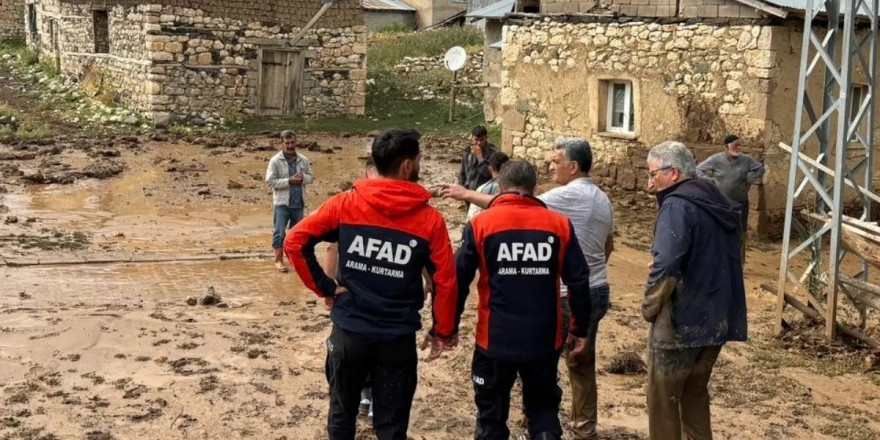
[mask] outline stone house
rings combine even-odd
[[[768,171],[763,189],[755,187],[751,196],[752,223],[765,236],[779,236],[784,215],[789,155],[777,147],[779,142],[791,143],[794,128],[804,11],[790,6],[792,0],[611,0],[598,15],[595,1],[543,0],[537,4],[519,0],[516,9],[539,8],[540,14],[515,12],[504,17],[500,94],[486,93],[487,106],[497,110],[486,113],[502,124],[503,150],[543,164],[557,137],[586,136],[594,146],[597,164],[594,176],[606,185],[628,190],[644,189],[647,179],[645,158],[648,148],[668,139],[680,140],[692,147],[699,161],[722,149],[721,139],[732,132],[744,139],[747,152],[764,161]],[[821,102],[822,79],[814,74],[807,85],[814,102]],[[867,92],[863,72],[855,71],[854,81],[862,83],[849,92],[861,97]]]
[[[417,21],[417,28],[422,29],[448,22],[462,16],[466,13],[468,6],[468,0],[400,0],[404,3],[416,9]]]
[[[365,23],[368,31],[373,32],[391,27],[412,30],[417,29],[416,9],[406,4],[399,0],[362,0],[362,5],[364,12]]]
[[[512,12],[515,6],[515,0],[498,0],[466,14],[470,23],[481,22],[484,30],[484,47],[483,80],[485,84],[484,93],[484,116],[487,121],[495,121],[501,114],[501,102],[500,98],[501,86],[502,58],[502,50],[504,42],[504,20],[506,15]]]
[[[25,0],[0,0],[0,40],[23,37],[25,28],[24,7]]]
[[[52,60],[63,73],[76,76],[92,93],[115,97],[160,124],[175,119],[212,122],[247,115],[320,117],[343,114],[363,114],[365,106],[367,33],[359,0],[342,0],[332,5],[295,46],[289,42],[322,5],[318,0],[149,0],[26,0],[26,33],[29,46],[39,51],[42,58]]]

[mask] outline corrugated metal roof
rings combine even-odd
[[[362,8],[368,10],[385,10],[408,11],[416,11],[416,9],[397,0],[362,0]]]
[[[760,0],[765,3],[783,8],[801,11],[805,11],[809,0]],[[859,15],[866,16],[868,15],[867,7],[863,4],[859,11]],[[820,10],[824,15],[825,11],[825,2],[820,0],[819,3]],[[841,12],[842,14],[845,7],[845,1],[841,0],[840,3]]]
[[[476,10],[467,15],[468,18],[479,19],[501,19],[507,14],[513,11],[515,0],[501,0],[497,2]]]

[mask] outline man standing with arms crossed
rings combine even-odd
[[[597,417],[598,413],[595,355],[598,326],[610,306],[610,290],[607,279],[607,262],[613,250],[613,209],[609,199],[588,177],[593,161],[591,147],[585,139],[571,138],[557,141],[551,165],[554,180],[559,186],[537,197],[551,210],[563,214],[572,222],[577,240],[590,270],[591,314],[588,324],[588,344],[582,354],[574,356],[566,350],[565,354],[572,390],[572,431],[574,440],[592,440],[597,438]],[[489,203],[492,197],[447,184],[442,195],[484,206]],[[561,285],[561,296],[565,297],[567,293],[566,285]],[[567,317],[570,313],[563,300],[563,312]]]
[[[745,259],[745,244],[748,230],[749,204],[748,193],[752,185],[762,185],[762,179],[765,173],[764,165],[747,155],[742,153],[742,141],[735,135],[727,135],[724,140],[724,151],[713,155],[698,165],[696,173],[697,177],[712,180],[718,187],[724,195],[741,205],[742,246],[743,262]]]
[[[303,218],[305,207],[305,186],[312,183],[314,179],[308,159],[297,151],[298,141],[296,136],[292,131],[286,130],[281,133],[282,150],[272,157],[269,162],[265,179],[267,186],[273,190],[273,203],[274,207],[273,220],[273,244],[275,269],[280,272],[288,272],[288,268],[283,264],[283,244],[287,230],[295,225]]]
[[[747,314],[741,258],[738,245],[740,238],[740,205],[730,200],[711,182],[694,178],[696,170],[693,155],[681,142],[667,141],[651,149],[648,155],[648,190],[656,193],[660,208],[654,229],[653,261],[642,306],[643,317],[650,323],[647,403],[649,418],[649,431],[651,440],[712,440],[708,385],[713,367],[724,344],[729,341],[745,341],[747,337]]]
[[[504,165],[498,178],[501,194],[493,199],[488,210],[478,215],[465,226],[462,245],[456,254],[458,278],[458,317],[461,316],[474,274],[479,267],[479,308],[472,368],[478,416],[475,440],[507,440],[510,432],[506,424],[509,412],[510,392],[517,375],[521,376],[524,408],[527,417],[530,438],[536,440],[561,440],[562,431],[558,416],[561,392],[557,384],[557,365],[564,338],[563,333],[562,303],[568,302],[573,315],[571,333],[568,338],[574,358],[586,347],[590,312],[590,273],[576,239],[571,222],[562,215],[547,210],[542,202],[533,197],[537,176],[533,165],[514,159]],[[558,294],[560,278],[570,287],[569,297],[562,300]]]
[[[417,360],[415,334],[421,327],[420,310],[425,302],[422,281],[422,268],[428,268],[435,285],[432,306],[434,323],[422,345],[422,349],[432,346],[428,361],[437,358],[444,349],[453,347],[457,341],[453,331],[457,303],[454,266],[448,232],[441,213],[427,204],[432,195],[418,184],[420,153],[418,131],[394,129],[380,134],[373,143],[372,154],[380,178],[359,180],[351,191],[332,197],[293,229],[285,241],[285,252],[305,285],[331,304],[332,331],[327,343],[326,374],[330,390],[328,431],[330,440],[354,440],[361,391],[368,373],[372,379],[375,433],[380,440],[406,440],[411,406],[417,382]],[[321,241],[339,242],[339,267],[335,281],[325,274],[315,255],[315,245]]]

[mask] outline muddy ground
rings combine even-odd
[[[92,139],[73,134],[42,142],[9,141],[0,145],[0,394],[0,439],[161,439],[196,438],[323,439],[328,393],[323,373],[324,343],[330,328],[327,311],[293,274],[274,273],[269,256],[271,237],[271,192],[262,184],[266,163],[277,147],[273,136],[220,135],[197,138],[158,133],[145,136]],[[778,245],[763,244],[750,248],[746,272],[752,340],[746,344],[731,344],[723,351],[712,382],[714,430],[719,439],[880,438],[880,376],[861,370],[866,353],[841,343],[827,344],[820,339],[821,329],[802,321],[781,340],[771,337],[775,299],[758,287],[777,279]],[[618,249],[610,260],[612,307],[600,326],[598,350],[601,439],[638,439],[647,436],[643,373],[617,374],[638,369],[648,331],[638,312],[648,265],[653,201],[645,194],[621,195],[608,188],[617,205]],[[462,347],[433,363],[422,363],[410,431],[414,439],[462,439],[471,437],[475,421],[469,370],[475,315],[472,303],[464,319]],[[331,195],[346,190],[361,173],[366,138],[353,135],[308,135],[313,151],[306,151],[318,180],[307,189],[310,208]],[[454,179],[461,142],[427,139],[422,175],[427,188]],[[434,200],[446,216],[456,242],[465,216],[456,202]],[[518,403],[512,413],[512,426],[521,419]],[[200,304],[211,291],[214,295],[208,305]],[[372,438],[366,428],[359,438]]]

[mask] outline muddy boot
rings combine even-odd
[[[284,265],[283,258],[283,249],[275,249],[274,252],[275,262],[274,264],[276,271],[284,273],[288,272],[288,268]]]

